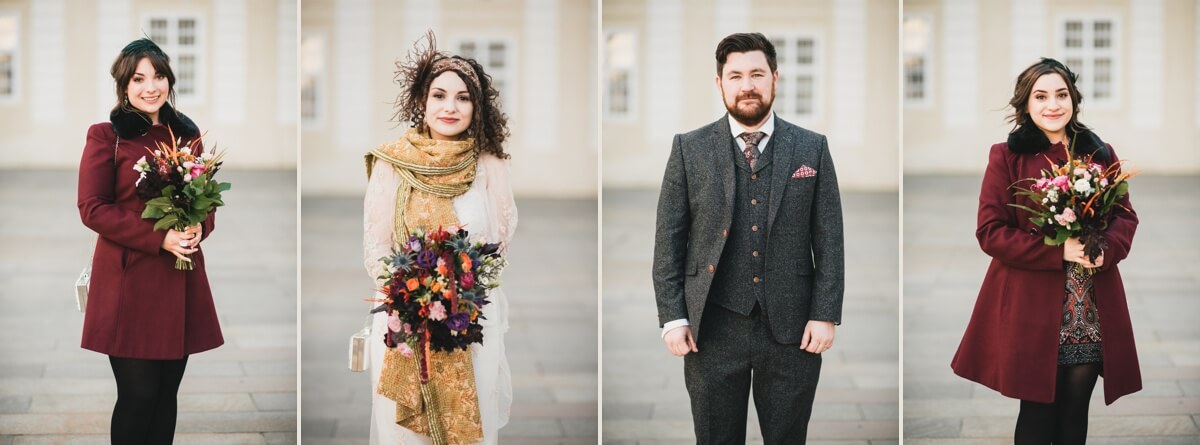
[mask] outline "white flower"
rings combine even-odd
[[[1050,209],[1051,212],[1055,212],[1057,211],[1055,206],[1051,206]]]
[[[200,158],[204,161],[208,161],[212,159],[214,155],[210,152],[205,152],[200,155]]]
[[[138,180],[136,181],[135,182],[135,187],[141,184],[139,183],[146,178],[146,176],[145,172],[142,172],[139,176]]]
[[[1078,192],[1083,193],[1087,193],[1092,191],[1091,185],[1087,179],[1078,179],[1074,184],[1073,188]]]
[[[1058,193],[1057,189],[1052,189],[1047,192],[1046,198],[1050,200],[1051,201],[1057,201],[1058,197]]]
[[[180,149],[180,152],[187,154],[191,154],[191,150],[188,146],[184,146],[184,147]]]
[[[195,163],[191,161],[186,161],[182,163],[182,167],[185,169],[191,169],[194,165],[195,167]]]
[[[1043,198],[1041,202],[1043,204],[1045,204],[1049,202],[1048,198]]]
[[[1101,178],[1099,185],[1103,188],[1108,186],[1108,182],[1107,178]]]
[[[177,167],[177,172],[181,172],[181,173],[183,172],[183,168],[181,167]]]
[[[182,177],[185,182],[189,182],[192,180],[192,176],[190,174],[186,174]]]
[[[161,157],[161,151],[159,150],[155,150],[154,153],[155,157]]]

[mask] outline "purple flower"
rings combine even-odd
[[[421,239],[415,236],[411,236],[408,242],[407,246],[410,251],[417,252],[421,251],[423,247],[422,244]]]
[[[416,260],[418,268],[427,269],[431,269],[435,266],[438,259],[437,255],[432,250],[427,249],[419,251]]]
[[[449,317],[445,323],[448,328],[453,331],[460,331],[467,328],[470,323],[470,315],[465,312],[459,312]]]

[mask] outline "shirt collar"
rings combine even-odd
[[[757,131],[763,132],[768,138],[773,135],[775,124],[775,113],[772,111],[766,121]],[[747,131],[737,120],[732,117],[732,115],[727,113],[727,118],[729,121],[731,132],[735,138],[739,137],[742,133]]]

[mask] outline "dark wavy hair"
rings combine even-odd
[[[393,81],[401,86],[402,90],[394,103],[395,111],[392,119],[398,123],[406,123],[422,131],[426,130],[424,120],[426,103],[430,85],[438,73],[433,70],[436,61],[446,58],[453,58],[466,62],[471,68],[479,86],[467,74],[453,70],[465,83],[473,105],[471,122],[466,131],[467,135],[474,138],[478,149],[504,159],[510,158],[503,150],[503,142],[510,136],[507,126],[508,119],[499,106],[498,92],[494,87],[491,77],[485,73],[481,64],[474,60],[437,51],[434,33],[430,31],[425,36],[426,43],[423,48],[419,39],[405,61],[397,61]]]
[[[1007,117],[1006,122],[1015,124],[1010,133],[1015,133],[1024,127],[1035,126],[1028,111],[1028,101],[1037,80],[1044,75],[1051,74],[1059,74],[1066,84],[1072,104],[1072,114],[1067,124],[1066,129],[1075,134],[1089,128],[1078,120],[1082,97],[1076,86],[1077,75],[1057,60],[1049,58],[1043,58],[1038,62],[1033,64],[1018,75],[1014,88],[1014,93],[1008,104],[1013,108],[1013,113]]]
[[[173,110],[175,103],[175,91],[174,87],[176,79],[170,64],[170,58],[158,45],[148,38],[142,38],[131,42],[123,48],[111,67],[110,72],[114,80],[117,103],[113,110],[114,113],[118,111],[128,113],[139,111],[128,103],[126,90],[135,73],[140,60],[147,57],[157,73],[164,75],[168,81],[168,88],[167,101]]]
[[[721,76],[725,64],[730,53],[740,53],[756,51],[762,51],[766,57],[768,65],[773,74],[777,69],[776,51],[773,44],[762,33],[736,33],[728,36],[720,41],[715,52],[717,75]]]

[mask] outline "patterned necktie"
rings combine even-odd
[[[745,142],[744,154],[752,170],[755,166],[759,152],[758,147],[758,143],[767,135],[763,132],[744,132],[738,136]]]

